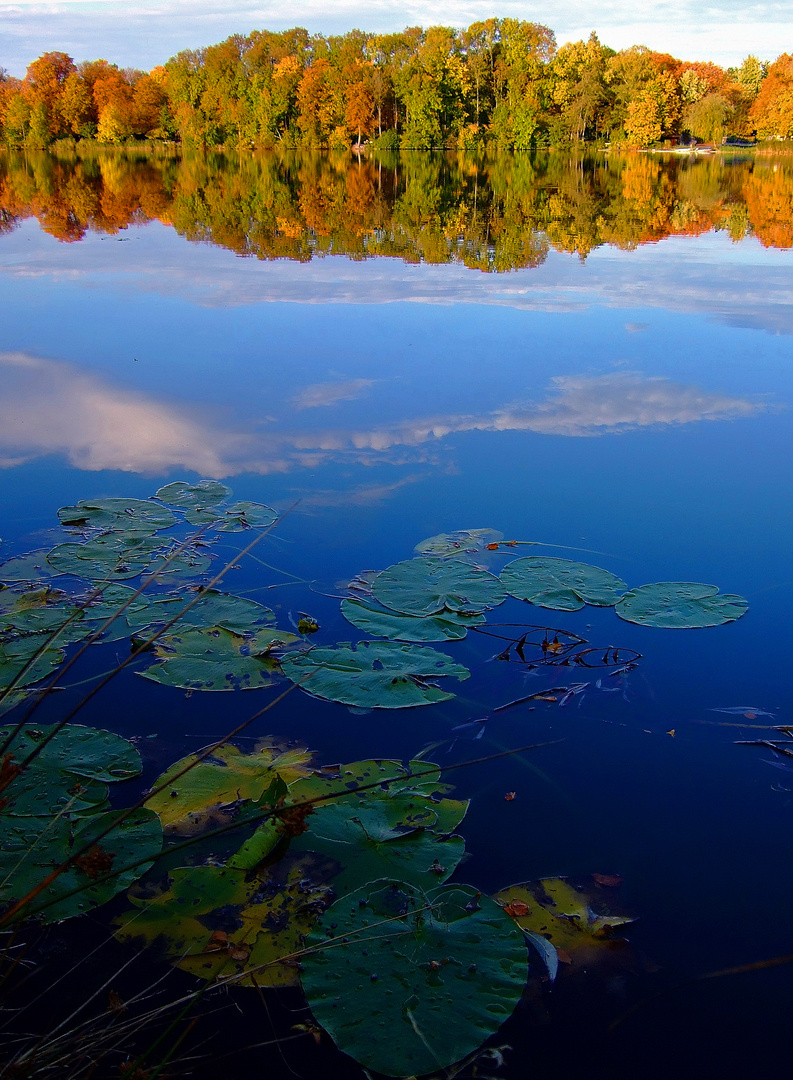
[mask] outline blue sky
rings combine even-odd
[[[616,48],[642,43],[688,60],[711,60],[726,66],[739,63],[750,52],[766,60],[793,49],[793,7],[789,2],[748,4],[724,0],[709,5],[692,0],[604,0],[595,6],[588,0],[539,0],[532,4],[510,0],[409,0],[399,6],[388,0],[294,0],[288,5],[267,0],[50,0],[18,0],[13,4],[0,4],[0,66],[21,78],[28,63],[47,50],[67,51],[76,60],[103,57],[120,65],[149,69],[182,49],[215,43],[236,32],[247,33],[256,28],[279,30],[300,24],[311,32],[342,33],[354,27],[374,31],[394,31],[409,25],[443,24],[461,27],[496,14],[542,22],[554,29],[559,44],[587,36],[594,29],[604,43]]]

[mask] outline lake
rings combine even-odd
[[[273,608],[279,630],[295,634],[301,617],[318,623],[306,646],[376,639],[344,618],[339,605],[352,578],[413,558],[421,541],[460,530],[490,530],[467,561],[498,575],[515,555],[574,560],[601,567],[632,588],[657,582],[707,583],[748,600],[747,614],[721,625],[682,630],[624,620],[609,605],[563,610],[510,597],[464,638],[433,645],[471,672],[466,681],[441,680],[451,696],[419,708],[361,708],[296,690],[245,729],[240,749],[267,735],[303,743],[323,766],[375,757],[459,766],[444,777],[470,806],[460,827],[466,853],[452,877],[487,896],[513,884],[560,876],[584,883],[605,907],[636,918],[620,932],[630,945],[561,958],[554,985],[535,951],[525,997],[490,1045],[503,1048],[458,1074],[518,1078],[530,1070],[612,1077],[786,1075],[793,968],[784,964],[709,979],[701,976],[790,954],[792,776],[783,727],[791,723],[790,658],[793,403],[793,162],[792,158],[512,155],[480,160],[459,155],[176,157],[126,153],[0,155],[0,266],[4,309],[0,358],[0,555],[4,560],[80,537],[59,525],[57,510],[82,500],[147,498],[174,481],[222,480],[236,499],[265,504],[286,515],[220,587]],[[199,1023],[179,1046],[195,1075],[360,1077],[362,1069],[312,1029],[298,988],[265,995],[239,987],[198,1002]],[[144,770],[114,802],[127,807],[174,762],[222,737],[286,688],[202,694],[140,678],[132,664],[84,705],[76,720],[135,741]],[[130,907],[122,893],[101,912],[33,934],[35,964],[93,990],[135,953],[128,942],[107,941],[109,923]],[[55,724],[129,649],[121,638],[93,646],[36,712],[37,724]],[[168,969],[155,952],[145,952],[111,986],[123,999]],[[245,531],[218,534],[212,573],[251,539]],[[548,643],[598,651],[570,667],[548,664]],[[20,1029],[45,1028],[62,1006],[49,995]],[[531,665],[512,652],[530,624],[542,626]],[[197,986],[193,975],[175,970],[164,986],[175,998]],[[98,950],[76,976],[67,974],[85,951]]]

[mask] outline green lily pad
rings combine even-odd
[[[469,529],[434,535],[424,540],[415,546],[414,551],[421,555],[443,558],[454,558],[469,559],[473,556],[480,554],[487,549],[487,544],[496,543],[503,539],[503,533],[490,529]]]
[[[174,482],[162,487],[156,492],[155,497],[168,505],[185,510],[201,509],[216,506],[231,496],[232,490],[218,481],[208,480],[202,480],[195,484],[191,484],[184,482]]]
[[[83,543],[64,543],[56,546],[47,554],[47,561],[57,573],[74,575],[89,580],[107,579],[122,580],[133,578],[146,571],[156,554],[162,553],[163,539],[144,535],[123,537],[112,535],[100,536]]]
[[[204,591],[197,603],[186,612],[179,622],[202,627],[221,627],[238,634],[244,634],[259,627],[273,624],[276,616],[271,609],[254,601],[213,590]],[[185,603],[191,598],[187,597],[183,599]]]
[[[737,620],[748,611],[748,603],[743,597],[732,594],[720,594],[718,587],[706,584],[685,582],[661,582],[632,589],[623,596],[616,607],[617,615],[627,621],[642,625],[669,628],[700,628],[714,626]]]
[[[423,557],[400,562],[382,571],[374,581],[372,589],[374,597],[384,606],[408,615],[423,616],[451,611],[460,613],[481,611],[500,605],[507,594],[501,582],[495,575],[456,559],[444,560],[436,558]]]
[[[191,629],[163,636],[155,643],[154,652],[160,662],[138,673],[143,677],[162,684],[186,689],[216,692],[262,688],[272,685],[272,674],[277,668],[277,662],[270,654],[272,649],[301,640],[296,635],[274,630],[264,629],[247,638],[221,628]]]
[[[196,576],[205,573],[212,566],[212,560],[209,554],[204,550],[191,546],[181,547],[178,551],[175,544],[170,547],[156,553],[148,568],[148,574],[157,575],[159,582],[166,581],[171,577],[178,575]]]
[[[76,506],[64,507],[58,510],[58,517],[64,526],[88,527],[109,530],[120,530],[126,533],[135,533],[150,534],[160,529],[168,528],[174,524],[176,519],[171,511],[150,500],[108,498],[108,499],[80,501]]]
[[[95,909],[126,888],[149,868],[161,850],[162,835],[158,817],[148,809],[138,809],[97,844],[75,865],[61,874],[24,909],[24,917],[36,916],[49,923],[80,915]],[[0,848],[0,904],[4,905],[21,899],[53,870],[119,817],[117,811],[75,817],[10,817],[3,822],[3,842]],[[114,875],[106,880],[98,880],[107,873]]]
[[[440,688],[432,681],[438,678],[453,676],[460,680],[468,678],[470,671],[451,657],[428,647],[387,641],[383,642],[359,642],[356,646],[344,643],[333,646],[316,646],[305,652],[286,655],[281,661],[282,672],[313,696],[365,708],[409,708],[450,699],[454,695]]]
[[[53,568],[48,565],[46,560],[47,550],[39,550],[9,559],[0,564],[0,581],[39,582],[55,574]]]
[[[460,640],[465,637],[469,626],[485,623],[485,616],[480,613],[463,614],[453,611],[446,611],[441,615],[433,615],[422,617],[407,615],[368,604],[356,599],[346,598],[341,601],[341,613],[351,623],[368,634],[394,640],[421,642],[452,640]]]
[[[467,886],[452,885],[426,893],[404,882],[373,882],[333,904],[307,938],[308,952],[301,959],[303,988],[313,1015],[340,1048],[368,1069],[390,1076],[413,1077],[444,1069],[476,1050],[511,1014],[520,999],[527,975],[527,955],[521,932],[496,904]]]
[[[627,586],[622,580],[609,572],[598,567],[570,560],[539,556],[531,556],[514,560],[502,570],[501,579],[510,595],[539,606],[556,610],[579,610],[586,604],[598,606],[613,606]]]
[[[186,520],[191,524],[198,526],[210,524],[223,532],[239,532],[256,527],[266,527],[271,525],[277,520],[278,514],[274,509],[263,504],[247,501],[240,501],[223,511],[219,508],[191,509],[186,512]]]
[[[65,655],[61,649],[48,647],[50,634],[39,634],[6,641],[0,644],[0,691],[13,685],[18,690],[29,686],[53,675],[55,669],[63,663]],[[41,653],[33,660],[34,655],[41,649]],[[26,667],[31,660],[30,666]]]
[[[175,763],[154,782],[154,789],[166,785],[163,791],[147,799],[147,805],[157,813],[166,832],[182,835],[193,835],[213,825],[229,823],[244,801],[258,802],[277,774],[288,785],[310,772],[311,753],[304,747],[284,748],[271,741],[261,741],[251,753],[244,753],[230,743],[217,748],[210,757],[198,762],[198,754],[190,755]],[[189,766],[189,771],[178,776]]]
[[[116,920],[116,938],[151,943],[160,941],[175,966],[207,981],[234,978],[235,985],[296,986],[299,968],[296,958],[329,893],[323,884],[310,884],[313,861],[305,856],[297,860],[283,860],[264,881],[255,877],[249,879],[244,870],[232,867],[200,866],[172,870],[168,888],[153,895],[146,892],[131,893],[129,897],[136,910]]]
[[[68,644],[85,636],[87,630],[78,625],[83,616],[72,598],[62,591],[48,587],[32,590],[24,585],[16,584],[0,591],[0,637],[6,640],[34,634],[50,634],[60,629],[57,639],[57,646]]]

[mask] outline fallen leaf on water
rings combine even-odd
[[[514,900],[504,905],[504,909],[508,915],[514,918],[520,918],[524,917],[530,913],[530,909],[528,905],[523,902],[518,900]]]
[[[491,543],[486,545],[486,550],[497,550],[500,544],[496,543]]]
[[[671,737],[675,737],[676,731],[674,728],[669,730],[665,733],[667,734]]]
[[[515,799],[516,795],[516,791],[508,791],[504,797],[506,801],[511,801]]]
[[[557,947],[556,951],[559,962],[567,964],[572,964],[573,960],[571,956],[567,951],[562,948]]]
[[[620,875],[616,875],[593,873],[592,877],[597,884],[607,887],[617,887],[624,881]]]

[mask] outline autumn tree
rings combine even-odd
[[[336,124],[336,114],[334,96],[330,78],[330,62],[326,59],[318,59],[304,73],[297,89],[298,125],[305,145],[313,147],[327,146],[331,132]]]
[[[784,53],[769,68],[768,73],[750,110],[750,117],[756,127],[759,138],[793,138],[793,54]]]
[[[374,117],[374,98],[366,83],[361,79],[348,87],[345,114],[345,120],[349,130],[357,133],[357,144],[360,145],[362,134],[371,134]]]

